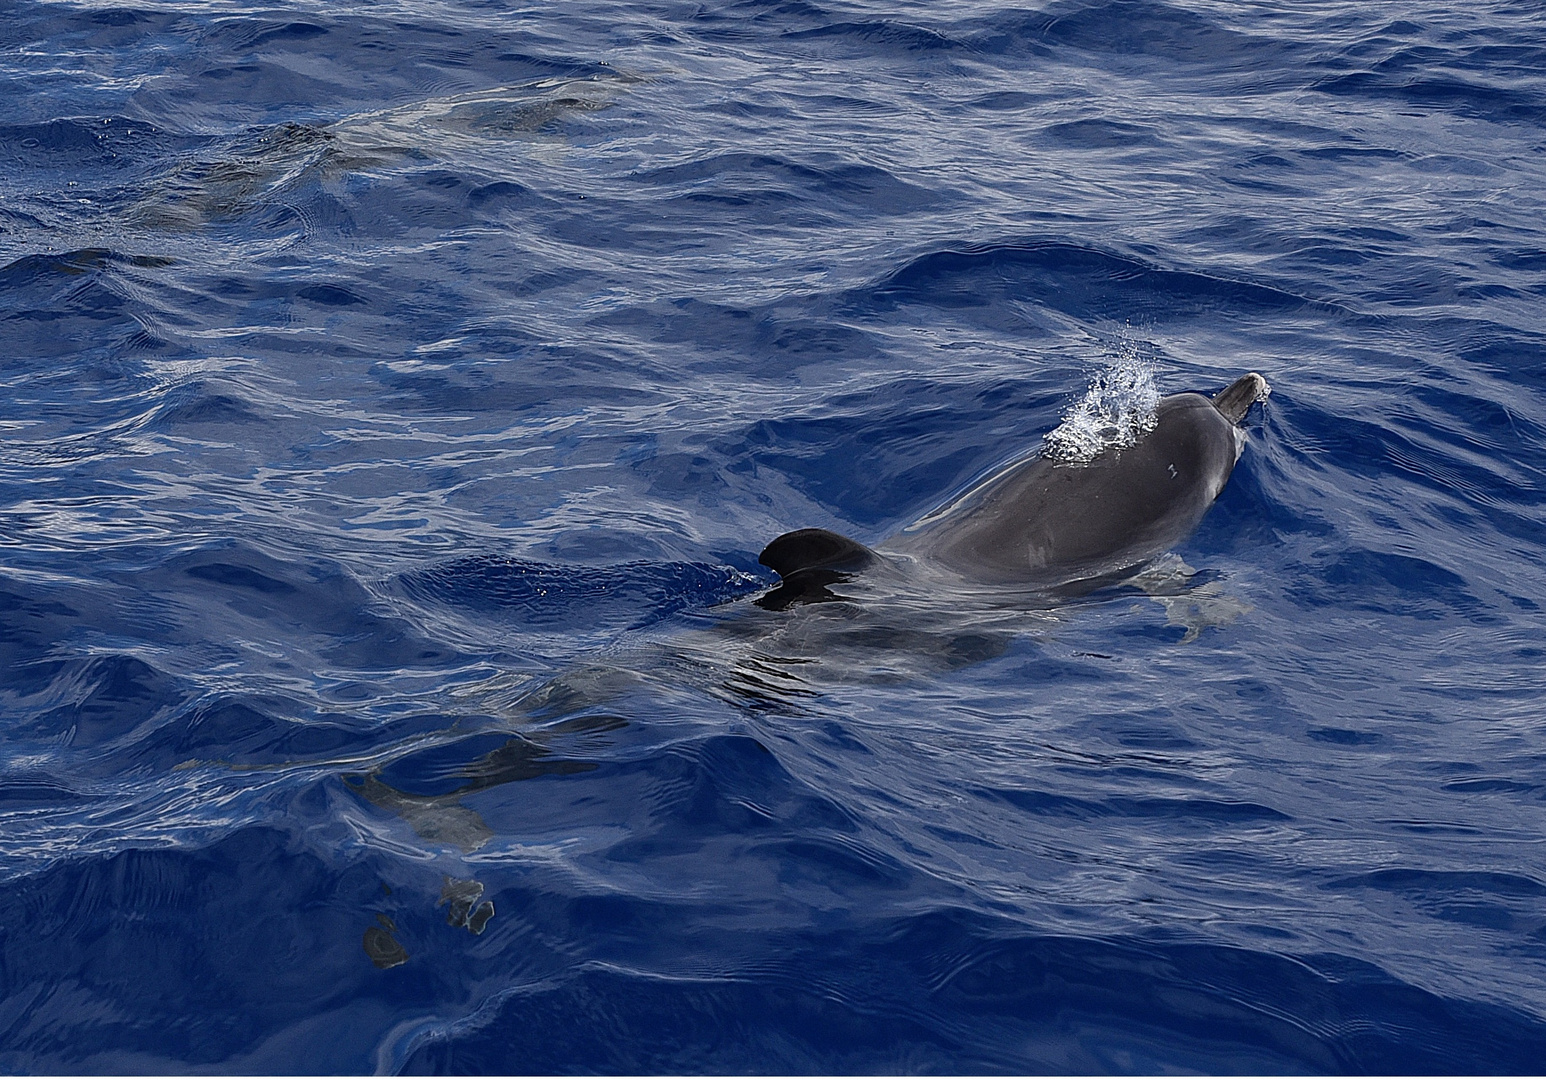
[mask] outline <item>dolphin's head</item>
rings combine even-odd
[[[1270,393],[1270,386],[1260,374],[1251,372],[1237,380],[1212,398],[1212,404],[1230,423],[1238,425],[1245,417],[1253,404],[1266,399]]]

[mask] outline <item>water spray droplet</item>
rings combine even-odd
[[[1062,423],[1045,437],[1047,456],[1060,465],[1086,465],[1105,449],[1128,447],[1152,428],[1156,421],[1156,409],[1160,396],[1156,387],[1154,365],[1133,342],[1124,340],[1111,364],[1095,374],[1086,393],[1065,412]]]

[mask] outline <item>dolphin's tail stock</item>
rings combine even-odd
[[[806,528],[781,535],[768,544],[759,556],[759,563],[777,572],[782,579],[781,584],[754,602],[766,610],[783,610],[794,604],[837,599],[825,586],[845,580],[877,562],[881,556],[862,544],[830,531],[817,528]]]
[[[1212,404],[1231,423],[1238,424],[1243,420],[1253,404],[1266,399],[1270,392],[1270,386],[1260,374],[1251,372],[1237,380],[1212,398]]]

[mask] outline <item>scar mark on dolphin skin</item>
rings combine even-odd
[[[478,902],[484,891],[484,886],[476,880],[458,880],[446,875],[440,899],[436,905],[449,904],[447,924],[456,927],[465,927],[475,935],[480,935],[496,911],[491,901]]]
[[[392,935],[397,929],[394,921],[385,914],[378,913],[376,917],[380,925],[371,926],[364,932],[362,945],[366,954],[377,968],[385,970],[405,963],[409,957],[407,951]]]

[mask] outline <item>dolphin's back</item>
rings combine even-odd
[[[1097,582],[1137,568],[1188,535],[1197,525],[1229,477],[1242,445],[1234,424],[1206,397],[1189,393],[1167,397],[1158,404],[1155,426],[1129,447],[1105,449],[1088,464],[1061,464],[1039,456],[1008,467],[939,513],[886,542],[880,550],[920,557],[975,582],[1053,587]]]

